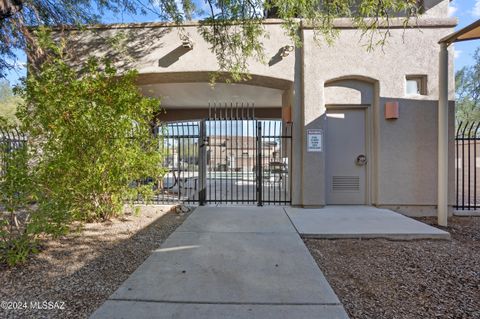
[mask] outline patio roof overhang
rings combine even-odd
[[[480,19],[475,22],[465,27],[460,30],[453,33],[443,38],[439,41],[440,44],[445,43],[443,44],[449,45],[455,42],[466,41],[478,39],[480,39]]]
[[[448,216],[448,146],[449,141],[448,130],[449,85],[449,60],[448,47],[455,42],[466,41],[480,39],[480,19],[475,22],[443,38],[439,42],[440,46],[439,65],[439,80],[438,119],[438,174],[437,197],[437,223],[442,226],[447,226]]]

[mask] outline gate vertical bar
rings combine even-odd
[[[257,205],[259,206],[263,206],[262,195],[263,181],[262,160],[262,125],[261,121],[257,121],[257,160],[256,164],[257,170],[256,168],[257,178],[256,188],[257,190]]]
[[[474,170],[473,175],[474,173],[474,190],[473,188],[474,194],[474,200],[473,209],[476,210],[477,206],[477,134],[480,124],[480,123],[478,123],[475,129],[473,138],[474,148],[474,167],[473,165]]]
[[[177,188],[178,202],[182,201],[181,200],[180,178],[180,160],[181,162],[180,145],[181,141],[180,137],[178,137],[180,134],[179,124],[177,122],[176,126],[177,130],[177,146],[176,145],[177,153],[177,166],[176,170],[177,170],[176,174]],[[175,171],[175,166],[174,169]]]
[[[242,163],[242,176],[241,174],[242,181],[241,188],[242,196],[242,200],[246,199],[245,198],[244,193],[245,195],[245,186],[248,182],[248,177],[246,182],[245,180],[245,157],[242,149],[242,155],[241,159]],[[243,103],[242,101],[241,108],[241,116],[240,114],[241,120],[241,142],[242,148],[245,147],[244,140],[244,112]],[[247,155],[247,168],[248,166],[248,142],[246,147]],[[248,173],[248,168],[247,170],[247,175]]]
[[[473,122],[470,126],[470,128],[468,131],[468,210],[470,210],[471,204],[471,131],[473,127],[474,123]]]
[[[455,159],[456,165],[455,170],[456,168],[456,207],[458,210],[459,206],[459,196],[460,190],[459,185],[460,187],[460,181],[459,177],[461,172],[460,167],[459,158],[460,154],[459,150],[460,140],[459,142],[460,131],[462,126],[462,122],[460,122],[458,126],[455,138],[456,154]]]
[[[220,103],[219,115],[220,120],[219,124],[220,124],[219,132],[220,136],[220,150],[219,148],[220,156],[219,163],[221,164],[220,179],[220,200],[219,202],[223,204],[224,199],[223,192],[223,187],[225,171],[225,167],[223,164],[224,156],[222,150],[224,149],[222,148],[226,146],[226,140],[224,143],[223,138],[223,132],[222,132],[225,121],[224,120],[224,109]]]
[[[465,183],[466,179],[465,174],[465,139],[464,128],[462,131],[462,135],[461,139],[462,145],[461,149],[462,157],[461,155],[462,161],[462,182],[461,180],[462,186],[462,193],[461,191],[462,196],[461,200],[462,204],[462,209],[464,209],[465,201]]]
[[[233,135],[233,103],[230,103],[230,117],[229,121],[230,125],[230,153],[228,157],[229,161],[229,165],[230,185],[230,195],[231,203],[235,202],[234,201],[233,191],[234,183],[233,176],[234,170],[233,172],[234,167],[233,166],[234,162],[233,157],[233,142],[234,144]]]
[[[199,184],[199,188],[198,192],[199,204],[200,206],[204,206],[206,202],[206,172],[207,168],[206,149],[207,145],[206,130],[206,121],[202,120],[200,123],[199,132],[198,154]]]

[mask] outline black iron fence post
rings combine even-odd
[[[204,120],[200,122],[199,132],[198,157],[199,183],[198,195],[199,197],[199,205],[204,206],[206,202],[206,170],[207,166],[206,151],[207,146],[206,125],[206,121]]]
[[[256,175],[257,205],[259,206],[263,206],[263,200],[262,196],[263,196],[262,192],[263,188],[263,180],[262,157],[262,125],[261,121],[257,121],[257,140],[256,138],[257,146],[256,171]]]

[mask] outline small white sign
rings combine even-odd
[[[310,152],[322,152],[322,145],[323,131],[320,129],[311,129],[307,130],[307,151]]]

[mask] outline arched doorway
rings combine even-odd
[[[169,76],[169,81],[149,76],[147,81],[142,77],[139,86],[144,94],[161,98],[163,110],[157,114],[163,125],[158,132],[163,134],[161,145],[166,152],[166,166],[168,170],[163,186],[165,188],[157,198],[158,202],[175,201],[198,202],[202,204],[257,204],[289,205],[291,201],[290,176],[291,142],[292,136],[288,113],[286,116],[284,92],[292,86],[288,81],[271,79],[266,82],[258,83],[263,77],[252,77],[251,81],[239,84],[216,83],[213,87],[195,72],[189,77],[183,73]]]
[[[326,82],[325,86],[326,116],[326,203],[332,205],[338,204],[345,205],[367,205],[372,204],[372,195],[374,176],[375,153],[373,147],[373,139],[375,127],[374,110],[377,102],[378,92],[378,82],[369,78],[358,76],[348,76],[339,78]]]

